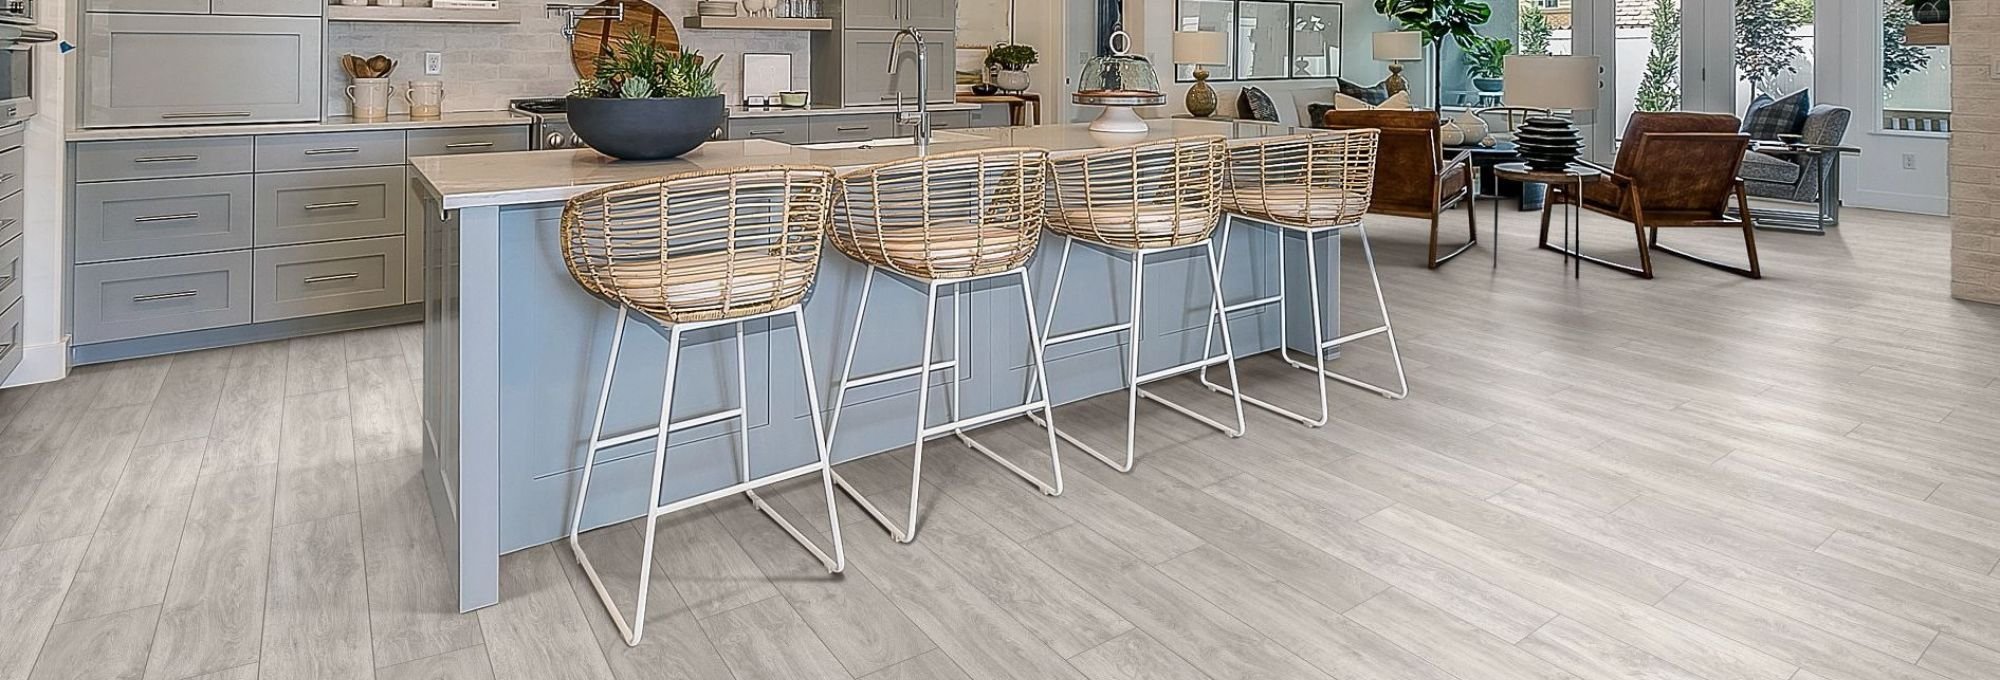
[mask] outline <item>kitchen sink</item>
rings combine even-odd
[[[903,136],[877,139],[835,142],[812,143],[797,145],[802,148],[820,150],[869,149],[908,146],[914,145],[915,141],[912,137]],[[975,135],[942,131],[932,131],[932,143],[950,143],[980,141],[985,138]]]

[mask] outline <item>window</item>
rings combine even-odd
[[[1914,21],[1910,8],[1898,0],[1884,0],[1883,8],[1881,81],[1882,113],[1881,130],[1942,133],[1950,131],[1951,81],[1949,48],[1945,46],[1909,45],[1905,41],[1905,28]]]
[[[1301,0],[1180,0],[1176,31],[1213,31],[1230,35],[1227,63],[1208,68],[1212,81],[1243,80],[1319,79],[1338,77],[1341,73],[1342,3]],[[1192,83],[1194,67],[1175,64],[1176,81]]]

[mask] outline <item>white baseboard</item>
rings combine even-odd
[[[1948,198],[1941,195],[1925,195],[1851,188],[1846,188],[1842,199],[1846,207],[1873,209],[1930,215],[1943,216],[1948,214]]]
[[[40,345],[31,345],[23,348],[22,361],[0,386],[0,388],[15,387],[57,381],[66,377],[69,369],[68,358],[70,356],[67,341]]]

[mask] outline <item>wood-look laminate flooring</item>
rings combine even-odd
[[[914,545],[891,544],[853,505],[843,505],[850,569],[834,579],[740,499],[663,520],[646,640],[625,647],[565,551],[546,545],[504,559],[502,604],[459,616],[419,479],[418,329],[399,327],[83,368],[64,382],[0,392],[0,678],[708,679],[827,678],[1338,678],[1344,680],[1993,680],[2000,670],[2000,309],[1952,301],[1946,294],[1948,233],[1944,220],[1854,210],[1831,237],[1759,232],[1768,279],[1755,282],[1662,256],[1657,281],[1642,281],[1592,266],[1572,280],[1556,254],[1532,250],[1532,215],[1508,211],[1498,269],[1483,248],[1436,272],[1422,269],[1422,226],[1393,218],[1371,222],[1413,389],[1405,402],[1334,387],[1334,422],[1314,431],[1252,409],[1249,436],[1231,440],[1148,403],[1137,471],[1123,475],[1066,450],[1067,494],[1046,499],[952,442],[935,444],[927,457],[924,530]],[[629,597],[638,563],[636,524],[587,536],[616,593]],[[1252,393],[1299,403],[1311,395],[1309,377],[1262,356],[1242,366]],[[892,509],[909,468],[906,452],[848,465],[845,474]],[[1110,448],[1124,404],[1113,396],[1062,409],[1063,425]],[[815,483],[770,494],[781,509],[824,532]],[[1589,248],[1630,261],[1630,231],[1593,218]],[[1041,440],[1018,422],[985,430],[986,441],[1025,458]],[[1741,256],[1732,233],[1673,233],[1668,238],[1721,257]],[[1226,402],[1184,378],[1157,388],[1215,414]],[[1385,352],[1369,344],[1337,363],[1352,373],[1383,376]]]

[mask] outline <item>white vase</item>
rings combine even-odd
[[[1014,92],[1026,91],[1030,87],[1029,75],[1025,70],[998,70],[995,76],[995,86],[1003,90]]]
[[[1477,144],[1489,137],[1490,130],[1487,121],[1470,110],[1466,110],[1454,118],[1451,123],[1457,126],[1463,135],[1464,142],[1470,144]]]

